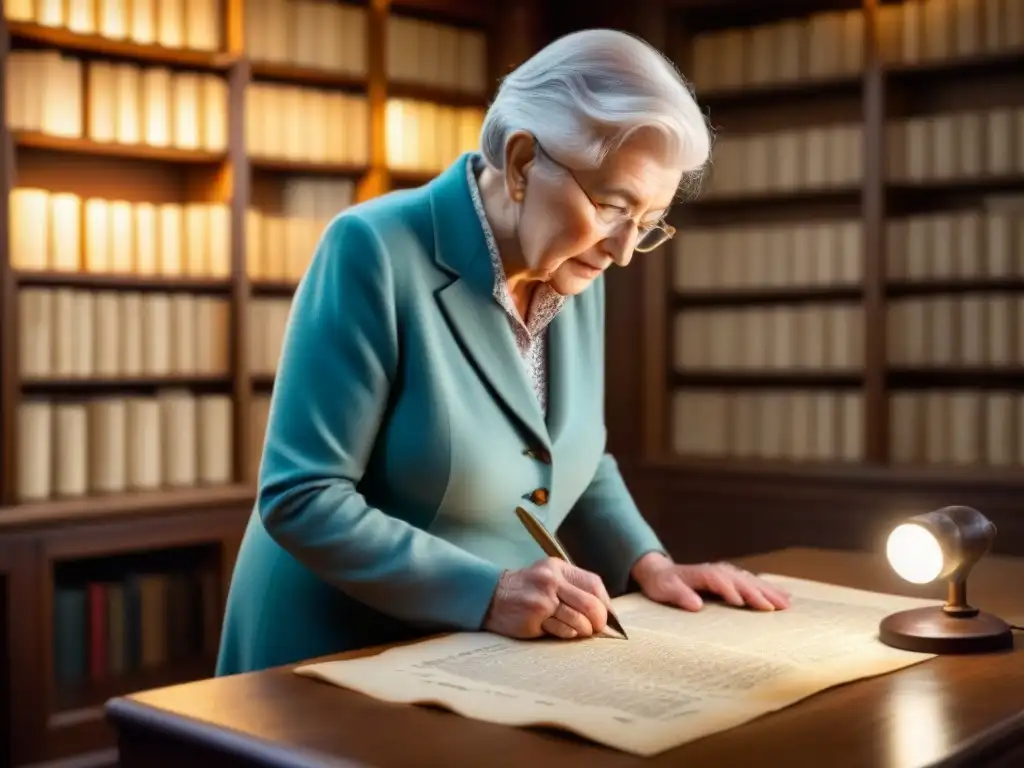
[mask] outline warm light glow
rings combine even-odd
[[[919,525],[909,523],[900,525],[893,530],[888,539],[886,551],[887,557],[895,572],[906,581],[917,584],[924,584],[930,582],[939,576],[943,567],[943,554],[939,543],[931,532]]]

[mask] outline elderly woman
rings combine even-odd
[[[766,610],[787,607],[787,595],[729,564],[676,565],[637,509],[605,444],[603,376],[604,272],[660,245],[673,235],[665,217],[681,186],[701,171],[709,156],[710,135],[699,109],[676,69],[649,45],[624,33],[596,29],[559,38],[505,78],[483,124],[480,152],[465,155],[424,188],[390,194],[348,209],[330,223],[294,299],[270,410],[256,507],[241,545],[227,606],[217,674],[231,674],[438,631],[485,630],[517,638],[590,636],[606,624],[609,595],[638,587],[650,599],[697,611],[700,591],[715,592],[731,604]],[[514,514],[520,504],[577,543],[578,568],[546,557]]]

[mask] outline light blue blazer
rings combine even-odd
[[[503,569],[522,568],[545,556],[518,521],[513,509],[521,504],[578,545],[573,553],[580,565],[600,573],[612,595],[626,589],[632,564],[645,552],[665,550],[634,504],[614,460],[607,453],[603,408],[605,294],[601,280],[566,302],[548,329],[548,415],[543,414],[515,345],[507,315],[493,297],[494,271],[469,193],[464,156],[424,188],[392,193],[346,210],[329,224],[294,298],[273,393],[255,507],[242,542],[228,596],[217,673],[232,674],[443,630],[479,630]]]

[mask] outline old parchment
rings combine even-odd
[[[762,577],[789,590],[793,597],[790,610],[758,613],[710,603],[696,614],[656,604],[636,594],[614,600],[616,611],[631,639],[603,636],[575,641],[545,640],[517,641],[486,633],[455,634],[389,650],[371,657],[306,665],[294,671],[391,702],[437,704],[467,717],[514,726],[543,725],[564,729],[610,747],[646,757],[785,707],[831,686],[893,671],[932,657],[889,648],[876,639],[879,621],[891,612],[940,602],[886,595],[774,575]]]

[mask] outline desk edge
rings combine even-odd
[[[283,746],[242,732],[173,713],[124,697],[115,697],[105,704],[105,716],[120,736],[129,731],[148,732],[198,746],[219,753],[246,760],[256,765],[276,768],[371,768],[368,764],[356,762],[300,748]]]

